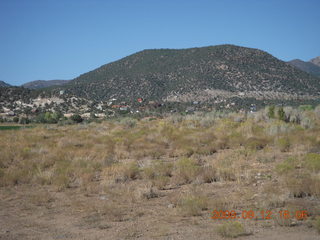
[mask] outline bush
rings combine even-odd
[[[264,148],[267,145],[268,141],[267,139],[261,138],[251,137],[246,140],[245,145],[248,149],[256,150],[260,150]]]
[[[207,210],[208,208],[208,199],[204,196],[198,196],[190,195],[192,196],[187,196],[183,198],[179,201],[178,206],[180,209],[183,216],[197,216],[201,215],[202,210]]]
[[[275,106],[269,106],[268,109],[268,113],[267,114],[269,118],[275,118]]]
[[[80,123],[84,120],[82,118],[79,114],[75,114],[71,116],[70,119],[76,123]]]
[[[314,120],[309,116],[305,114],[303,114],[300,124],[304,129],[310,129],[314,128]]]
[[[293,157],[290,157],[285,160],[285,161],[281,163],[276,166],[276,171],[280,174],[286,174],[294,170],[295,168],[295,164],[296,166],[297,159]]]
[[[30,123],[30,119],[29,119],[26,117],[20,117],[19,120],[19,124],[29,124]]]
[[[62,113],[57,112],[51,113],[52,112],[48,112],[44,113],[40,113],[36,118],[35,121],[39,123],[44,123],[53,124],[58,123],[59,119],[63,117]]]
[[[283,107],[280,107],[278,110],[278,116],[279,120],[286,121],[286,115],[284,110]]]
[[[125,166],[123,170],[123,174],[124,180],[134,180],[138,178],[140,173],[140,169],[137,163],[135,162],[133,162]]]
[[[314,222],[314,226],[318,233],[320,234],[320,217],[317,217]]]
[[[231,221],[218,226],[217,230],[219,234],[223,237],[235,238],[240,236],[247,235],[248,235],[242,223],[241,223],[237,221]]]
[[[285,152],[289,151],[290,147],[290,142],[288,138],[280,138],[279,140],[278,138],[277,144],[281,152]]]
[[[18,123],[19,122],[19,118],[15,116],[13,119],[13,122]]]
[[[314,153],[310,153],[306,155],[305,160],[306,165],[308,169],[315,172],[319,172],[320,170],[320,154]]]
[[[120,121],[120,124],[123,124],[125,127],[130,128],[134,128],[136,126],[137,122],[137,120],[127,117],[124,118],[123,117]]]
[[[300,109],[304,111],[312,111],[313,109],[312,105],[300,105],[299,108]]]
[[[196,162],[195,160],[188,158],[181,158],[176,164],[176,177],[183,183],[191,183],[196,177],[199,171],[199,167]]]

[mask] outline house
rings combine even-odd
[[[117,99],[113,98],[111,99],[107,102],[107,106],[111,106]]]
[[[122,111],[128,111],[128,106],[121,105],[123,106],[120,106],[119,110]]]
[[[5,115],[10,116],[15,116],[15,113],[12,111],[10,111],[5,113],[7,114]]]
[[[84,118],[90,118],[90,114],[92,113],[89,112],[88,112],[81,114],[81,117]]]
[[[63,117],[69,118],[75,114],[73,113],[67,113],[63,114],[65,116]]]
[[[95,116],[99,118],[102,118],[107,116],[103,113],[96,113]],[[113,113],[114,113],[114,112],[113,111]]]
[[[251,104],[250,109],[251,114],[252,112],[256,112],[256,105],[255,104]]]
[[[142,103],[143,102],[143,98],[139,98],[136,100],[140,103]]]
[[[121,107],[121,105],[112,105],[111,108],[117,109]]]
[[[32,108],[31,111],[31,113],[37,113],[38,111],[38,109],[36,108]]]
[[[184,112],[188,113],[192,113],[196,110],[195,109],[194,107],[187,107],[186,111]]]

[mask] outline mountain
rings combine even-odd
[[[0,80],[0,87],[7,87],[11,86],[11,85],[5,82]]]
[[[288,63],[293,66],[301,70],[311,74],[315,76],[320,76],[320,65],[318,66],[312,62],[306,62],[299,59],[294,59],[296,60],[289,61]]]
[[[38,80],[34,81],[28,82],[22,85],[21,86],[25,88],[34,89],[38,89],[50,87],[54,86],[58,86],[63,85],[69,82],[69,80]]]
[[[190,101],[195,99],[209,100],[221,95],[226,97],[240,94],[242,97],[271,98],[297,97],[297,95],[313,96],[319,94],[320,90],[319,79],[284,62],[261,50],[230,45],[220,45],[199,48],[181,49],[166,49],[144,50],[114,62],[107,64],[87,73],[83,74],[57,89],[64,89],[74,95],[94,100],[106,100],[112,98],[131,101],[139,97],[148,99]]]
[[[317,57],[312,59],[311,58],[310,62],[320,67],[320,56]]]

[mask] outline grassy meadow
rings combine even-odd
[[[13,218],[2,222],[8,229],[21,220],[24,224],[18,232],[1,233],[14,239],[19,236],[25,239],[88,239],[101,239],[103,235],[109,239],[187,239],[216,239],[240,237],[254,239],[265,234],[305,234],[303,239],[315,239],[319,237],[320,227],[320,109],[310,110],[287,108],[283,110],[267,108],[255,113],[232,113],[224,114],[220,112],[200,113],[185,116],[172,115],[162,118],[147,118],[138,120],[129,118],[94,123],[63,126],[53,125],[37,125],[32,128],[6,130],[2,125],[0,133],[0,198],[2,214],[21,216],[20,220]],[[287,209],[293,216],[296,211],[308,211],[308,219],[298,220],[294,218],[282,219],[276,214],[269,219],[212,220],[212,210],[241,212],[245,210],[278,212]]]

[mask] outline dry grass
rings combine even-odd
[[[242,236],[249,235],[249,234],[245,229],[245,228],[242,223],[241,223],[237,221],[229,221],[217,227],[217,231],[221,236],[229,238],[236,238]]]
[[[72,200],[76,212],[87,212],[88,221],[96,221],[96,226],[103,228],[110,225],[102,221],[120,222],[130,219],[134,219],[143,206],[149,207],[149,214],[155,214],[150,206],[158,206],[158,211],[173,218],[191,217],[195,218],[204,217],[210,210],[238,210],[252,208],[268,210],[290,207],[301,210],[308,209],[315,220],[320,215],[319,209],[310,205],[310,201],[314,204],[320,204],[320,157],[320,128],[319,119],[312,117],[312,125],[302,127],[297,124],[274,120],[247,118],[238,119],[234,116],[217,117],[199,115],[195,116],[160,119],[152,121],[141,121],[126,119],[119,123],[108,121],[98,124],[62,126],[54,126],[50,129],[40,125],[32,129],[23,129],[12,131],[1,131],[0,140],[0,188],[30,186],[36,189],[50,188],[50,191],[35,191],[33,196],[29,196],[30,206],[47,207],[59,203],[54,193],[61,194],[75,191],[91,198],[88,202]],[[221,236],[238,236],[244,233],[242,227],[229,224],[221,227]],[[275,218],[276,225],[286,226],[290,223]],[[108,201],[98,200],[100,195],[107,197]],[[134,210],[128,214],[128,207]],[[198,190],[189,190],[195,186]]]

